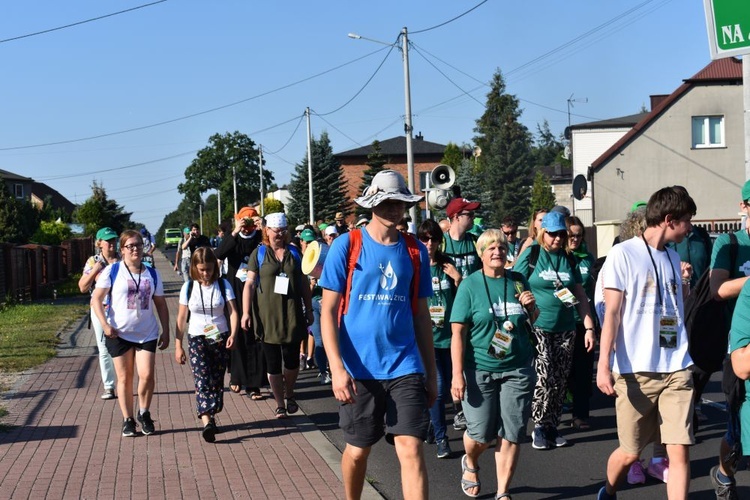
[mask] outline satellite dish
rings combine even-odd
[[[585,175],[579,174],[574,178],[572,186],[573,196],[576,200],[583,200],[587,192],[587,181]]]

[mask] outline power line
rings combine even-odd
[[[290,142],[296,133],[300,126],[305,115],[303,113],[300,117],[298,122],[294,130],[288,139],[281,148],[273,152],[266,152],[266,153],[274,155],[282,151]]]
[[[99,170],[76,174],[64,175],[40,178],[41,181],[58,180],[91,175],[94,174],[123,170],[151,164],[169,160],[184,156],[190,154],[196,153],[199,150],[193,150],[171,156],[123,166]]]
[[[241,104],[278,92],[324,75],[337,70],[366,58],[386,49],[380,48],[374,51],[357,58],[334,67],[302,79],[262,93],[237,101],[217,107],[172,119],[167,120],[147,125],[91,136],[80,138],[44,143],[0,148],[0,151],[4,151],[26,149],[81,142],[103,138],[148,129],[192,118],[235,106]]]
[[[360,95],[373,79],[380,70],[389,56],[393,50],[397,42],[394,42],[390,47],[387,53],[381,62],[372,74],[360,89],[347,101],[342,105],[335,109],[326,113],[318,114],[319,117],[325,116],[336,113],[351,103],[354,99]]]
[[[485,107],[485,104],[480,101],[472,95],[466,91],[449,77],[433,63],[433,62],[426,58],[416,46],[413,46],[414,50],[429,64],[439,73],[447,80],[467,96],[477,102],[480,106]]]
[[[327,120],[324,117],[313,110],[313,113],[330,126],[335,130],[351,141],[359,145],[359,146],[363,146],[361,144],[352,138]]]
[[[166,2],[168,0],[159,0],[154,2],[112,13],[61,26],[27,34],[0,40],[0,43],[5,43],[31,37],[49,33],[84,24],[100,20],[155,5]]]
[[[449,20],[429,28],[424,29],[410,32],[411,35],[422,33],[435,29],[439,28],[448,24],[468,14],[482,5],[489,0],[484,0],[475,6],[461,14]]]

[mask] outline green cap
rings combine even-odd
[[[182,231],[185,235],[186,234],[190,233],[190,228],[186,227],[185,228],[184,227]]]
[[[743,186],[741,193],[742,195],[742,201],[747,201],[750,197],[750,180],[748,180]]]
[[[307,228],[302,231],[299,238],[308,243],[314,241],[315,239],[315,235],[312,229]]]
[[[106,241],[112,239],[116,239],[118,236],[116,232],[112,229],[108,227],[100,228],[96,234],[96,239]]]
[[[319,226],[320,231],[324,231],[329,225],[330,224],[325,223],[321,223]]]
[[[632,212],[638,209],[638,208],[647,206],[647,202],[643,201],[638,201],[632,204],[630,212],[631,211]]]

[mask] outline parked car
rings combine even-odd
[[[164,243],[164,248],[167,249],[171,247],[177,247],[181,241],[182,235],[182,231],[178,228],[169,228],[165,230]]]

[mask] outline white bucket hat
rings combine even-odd
[[[265,216],[266,226],[274,229],[281,228],[285,228],[288,226],[286,215],[282,212],[275,213],[269,214]]]
[[[402,175],[393,170],[384,170],[377,173],[373,178],[370,186],[366,188],[363,195],[353,200],[359,205],[365,208],[372,208],[387,200],[396,200],[406,202],[409,208],[421,200],[424,196],[414,195],[409,191]]]

